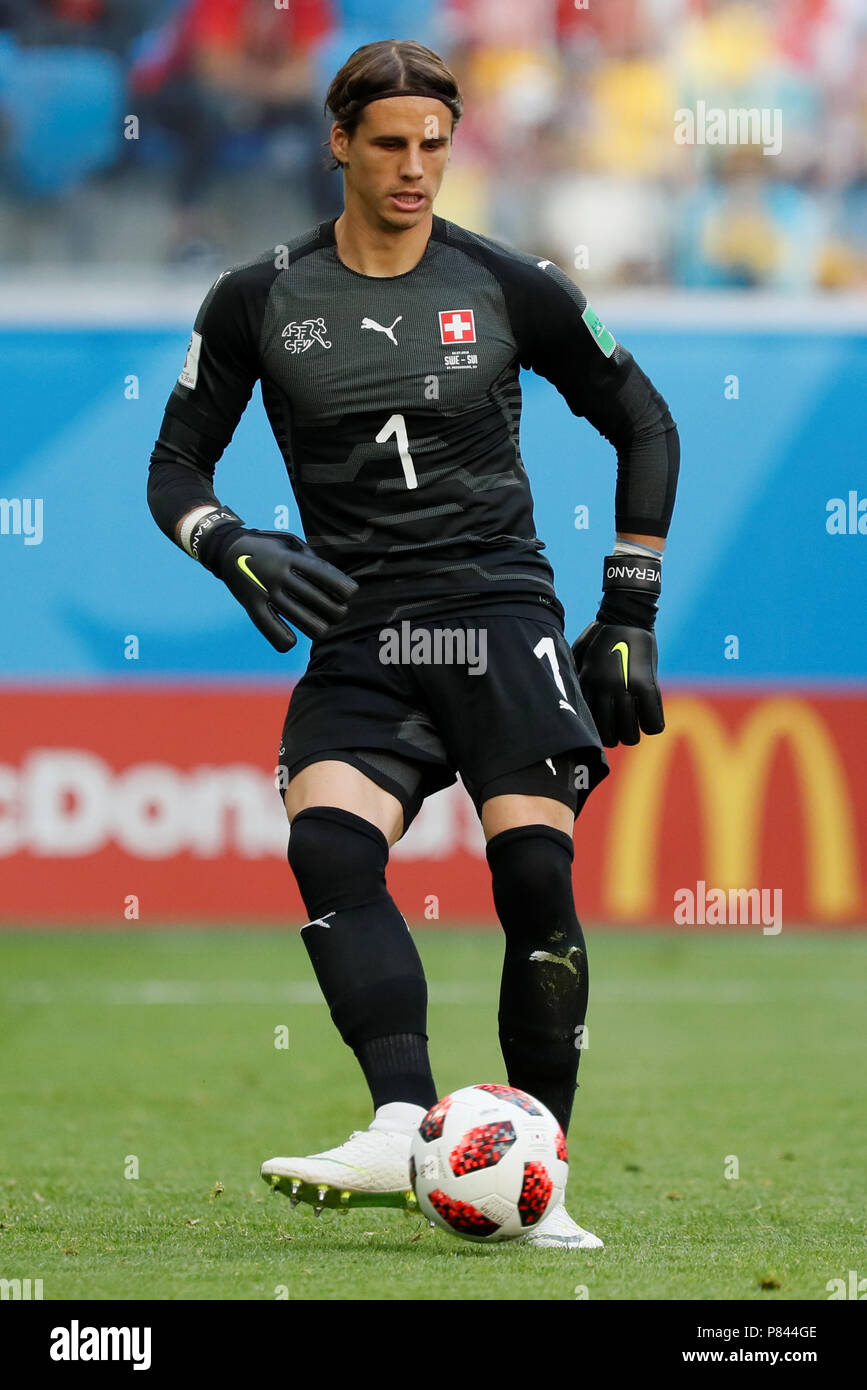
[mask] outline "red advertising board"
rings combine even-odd
[[[0,693],[0,921],[9,926],[27,923],[122,926],[127,922],[301,923],[306,915],[286,862],[288,828],[275,785],[276,753],[287,697],[285,688],[173,686],[18,690]],[[854,926],[867,921],[862,851],[867,837],[867,720],[864,694],[764,691],[727,696],[690,691],[666,692],[667,734],[611,754],[612,774],[592,796],[576,827],[575,885],[579,914],[591,921],[674,926],[693,908],[697,925],[715,920],[706,909],[716,892],[780,893],[785,924]],[[472,805],[460,784],[428,800],[408,835],[390,852],[389,887],[410,923],[494,923],[495,919],[483,839]]]

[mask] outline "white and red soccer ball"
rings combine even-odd
[[[422,1213],[441,1228],[473,1241],[489,1243],[515,1238],[533,1229],[547,1213],[563,1201],[568,1175],[568,1160],[565,1136],[554,1115],[540,1102],[520,1089],[488,1082],[462,1088],[440,1099],[427,1113],[413,1137],[410,1158],[411,1181]]]

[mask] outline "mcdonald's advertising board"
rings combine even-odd
[[[9,689],[0,695],[3,739],[0,767],[0,920],[3,924],[123,926],[189,922],[290,924],[304,920],[304,909],[286,862],[288,828],[275,781],[276,746],[286,702],[285,687],[208,687],[173,684],[152,688]],[[784,689],[725,694],[666,690],[666,733],[611,752],[612,775],[594,792],[576,826],[574,879],[579,913],[590,922],[766,932],[817,926],[854,927],[867,921],[863,850],[867,836],[867,725],[864,696],[856,692],[817,693]],[[459,783],[428,801],[409,832],[390,852],[389,885],[410,924],[496,924],[481,830],[470,800]]]

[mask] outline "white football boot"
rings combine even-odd
[[[532,1229],[519,1237],[518,1242],[548,1249],[604,1249],[604,1243],[600,1238],[580,1227],[568,1214],[564,1205],[560,1204],[554,1208]]]
[[[379,1107],[368,1130],[353,1132],[345,1143],[320,1153],[303,1157],[275,1157],[262,1164],[261,1176],[273,1189],[288,1196],[293,1207],[302,1202],[313,1204],[317,1217],[325,1207],[347,1210],[364,1206],[396,1207],[416,1211],[417,1205],[410,1178],[409,1160],[412,1135],[426,1113],[423,1107],[402,1102],[395,1102]]]

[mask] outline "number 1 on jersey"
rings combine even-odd
[[[533,650],[533,654],[541,660],[546,657],[549,661],[556,686],[564,700],[566,699],[566,691],[557,659],[553,638],[545,637],[539,641]]]
[[[548,659],[554,680],[561,697],[559,702],[560,708],[576,713],[573,706],[569,703],[566,697],[567,694],[558,662],[553,637],[543,637],[533,649],[533,653],[539,660]]]
[[[412,458],[409,451],[407,430],[404,416],[400,414],[393,414],[375,437],[377,443],[387,442],[394,434],[396,438],[399,452],[408,490],[418,488],[418,483]]]

